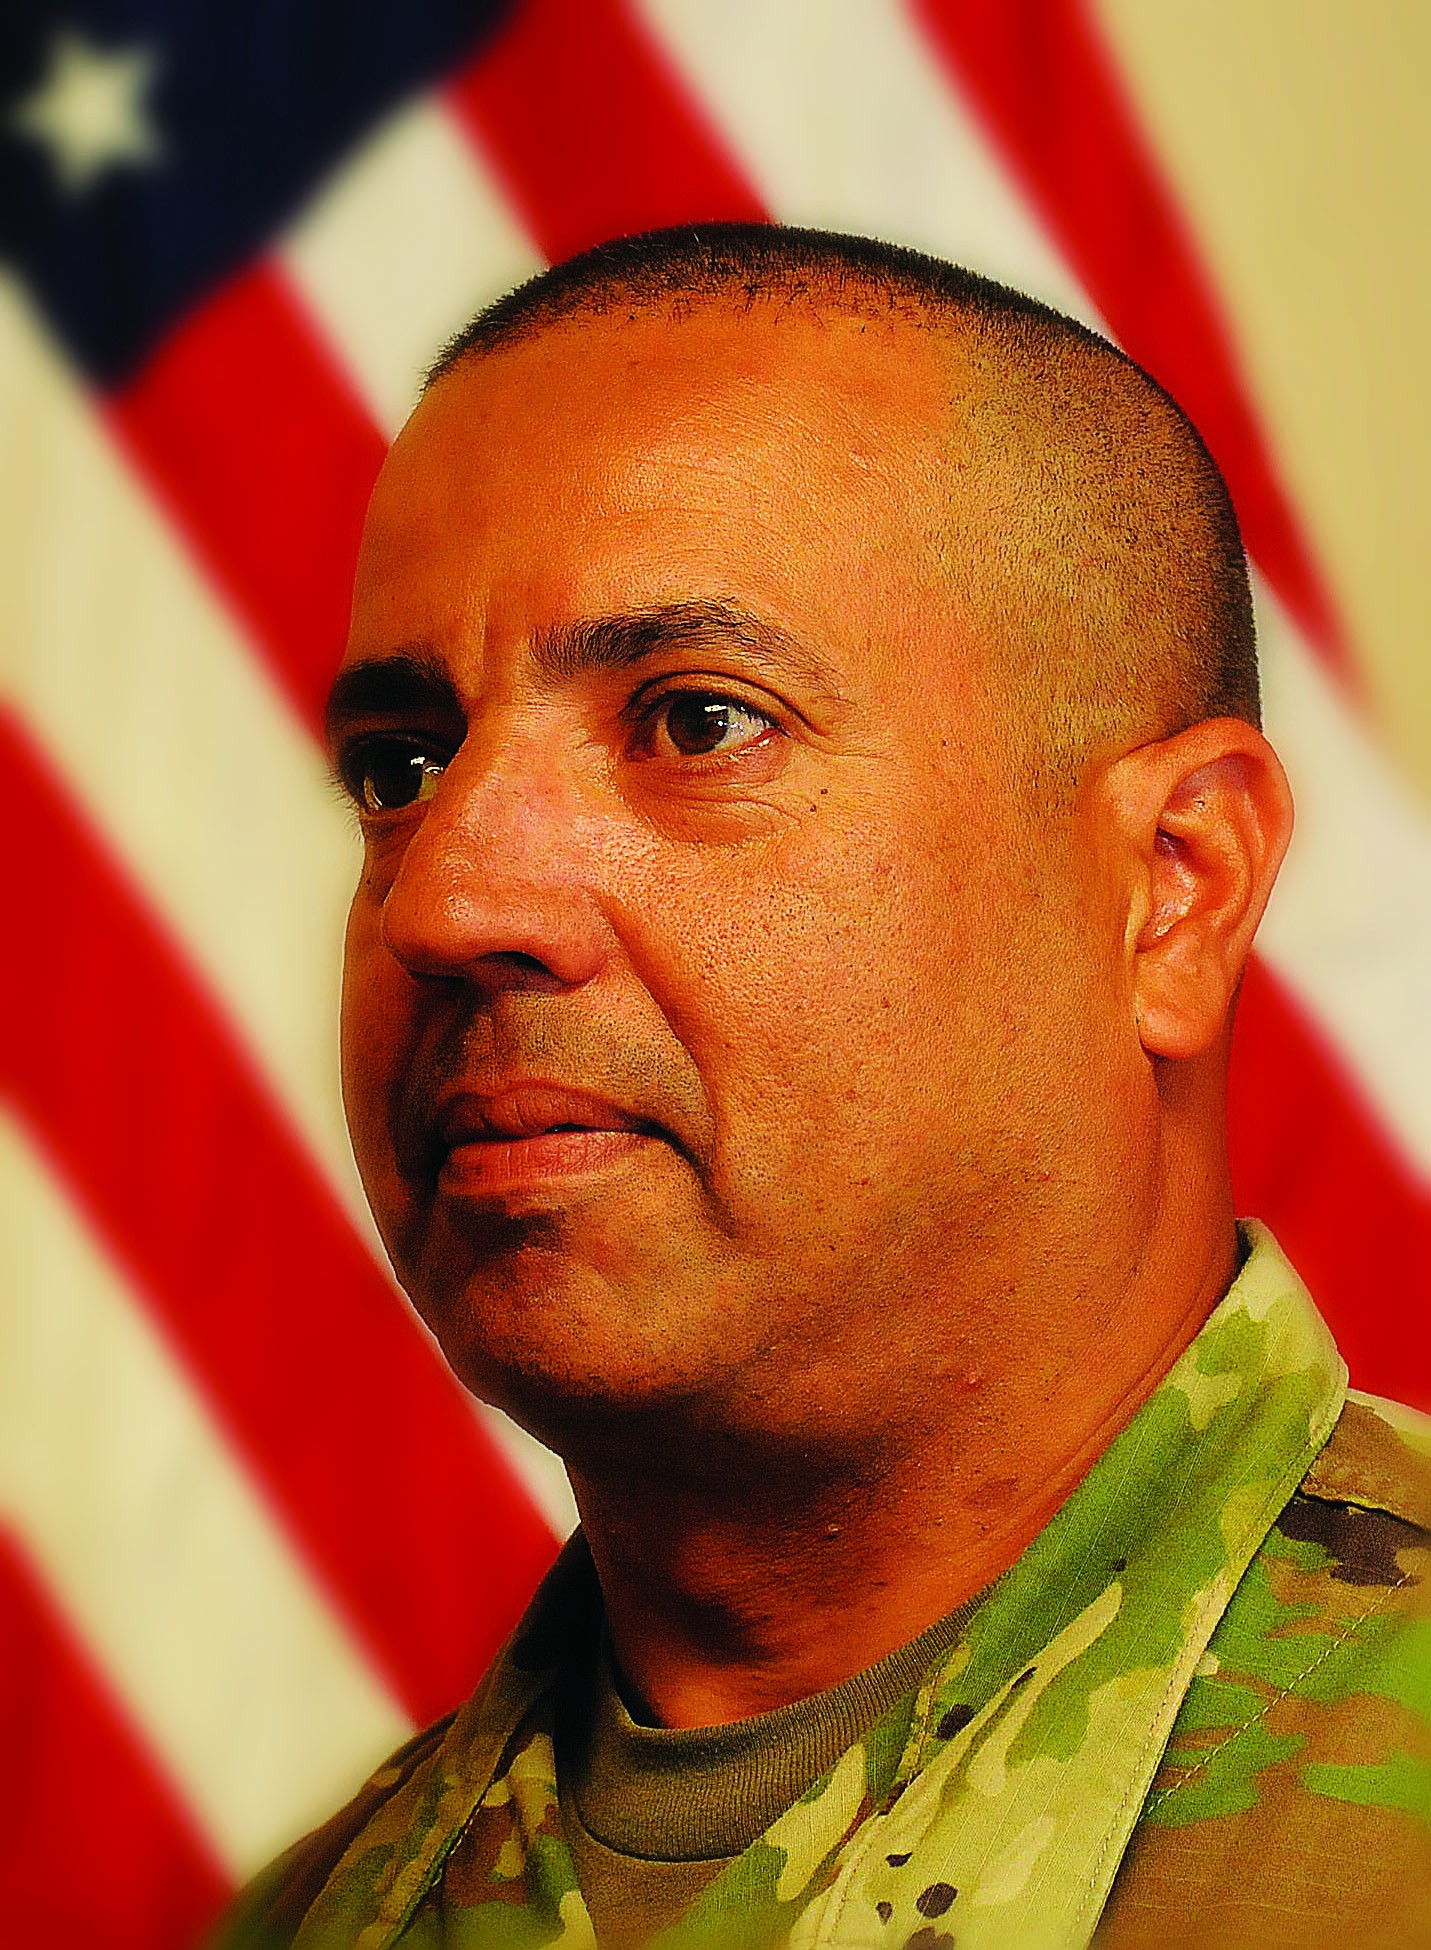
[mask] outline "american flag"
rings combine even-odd
[[[1240,1206],[1270,1221],[1337,1330],[1357,1383],[1408,1399],[1431,1399],[1426,1287],[1431,1116],[1431,829],[1368,721],[1357,657],[1295,514],[1213,282],[1088,0],[47,0],[9,0],[0,21],[0,361],[4,857],[4,1311],[0,1318],[0,1944],[180,1950],[238,1882],[345,1796],[385,1750],[471,1689],[572,1517],[554,1460],[461,1394],[390,1281],[356,1187],[339,1110],[334,1049],[339,936],[355,848],[313,736],[343,628],[364,499],[429,356],[477,306],[541,265],[604,236],[680,220],[768,216],[906,241],[1020,286],[1109,331],[1191,410],[1232,483],[1256,571],[1270,726],[1298,789],[1303,828],[1244,992],[1231,1108]]]

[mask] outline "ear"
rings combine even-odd
[[[1127,913],[1126,949],[1137,1032],[1148,1055],[1178,1059],[1199,1056],[1215,1045],[1223,1030],[1254,935],[1292,831],[1291,793],[1277,755],[1256,728],[1237,719],[1215,719],[1126,754],[1111,765],[1103,779],[1105,815],[1111,815],[1121,836]]]

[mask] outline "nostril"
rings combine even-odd
[[[468,977],[497,990],[516,993],[551,993],[565,990],[570,986],[538,957],[521,951],[501,951],[483,955],[472,966]]]
[[[594,895],[572,875],[535,882],[497,876],[451,849],[444,855],[423,826],[415,836],[398,871],[379,898],[381,942],[410,975],[456,979],[492,992],[564,993],[589,981],[601,968],[611,948],[611,930]]]

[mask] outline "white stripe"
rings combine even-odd
[[[0,420],[7,434],[6,467],[0,475],[0,651],[6,688],[75,796],[143,889],[224,1007],[359,1224],[368,1224],[342,1120],[337,1077],[336,998],[344,907],[356,870],[357,849],[316,750],[177,538],[118,457],[13,281],[0,275]]]
[[[883,0],[738,0],[714,10],[702,0],[638,0],[642,11],[779,217],[909,242],[1018,286],[1090,322],[1098,323],[972,116],[943,78],[902,6]],[[1348,1062],[1375,1109],[1410,1160],[1431,1171],[1431,823],[1285,617],[1264,595],[1261,605],[1270,731],[1287,761],[1299,804],[1299,832],[1260,940],[1268,957]]]
[[[59,1602],[224,1862],[240,1878],[333,1809],[409,1730],[407,1722],[317,1594],[169,1352],[11,1120],[0,1116],[0,1261],[6,1293],[31,1296],[31,1304],[0,1311],[0,1503]]]
[[[279,256],[381,425],[390,435],[402,424],[415,401],[420,377],[444,342],[483,304],[540,268],[542,262],[492,183],[472,146],[436,98],[400,111],[327,187],[285,238]]]
[[[1264,586],[1258,586],[1258,615],[1268,732],[1287,766],[1299,810],[1296,836],[1259,936],[1259,949],[1338,1047],[1373,1105],[1422,1174],[1431,1179],[1431,874],[1431,837],[1425,808],[1380,753],[1321,665],[1307,653],[1289,619]]]
[[[1030,216],[970,114],[942,76],[928,47],[896,0],[729,0],[715,8],[706,0],[637,0],[638,9],[730,144],[773,213],[784,222],[870,234],[917,247],[1003,281],[1096,325],[1087,298]]]

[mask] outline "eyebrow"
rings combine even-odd
[[[398,716],[424,711],[464,714],[456,689],[439,660],[423,650],[406,650],[352,666],[338,673],[326,700],[323,719],[325,736],[330,742],[349,722],[368,717]]]
[[[843,698],[830,668],[777,627],[728,600],[700,600],[659,605],[610,616],[586,619],[540,633],[532,645],[533,660],[543,675],[560,682],[589,673],[629,668],[658,653],[686,648],[736,652],[761,670],[793,676],[838,703]],[[346,725],[360,719],[436,711],[466,716],[457,690],[441,659],[419,646],[360,663],[340,672],[332,685],[324,711],[325,736],[331,742]]]
[[[709,648],[738,654],[764,671],[793,676],[834,698],[840,695],[831,669],[780,629],[730,600],[701,600],[665,604],[612,616],[584,620],[540,634],[533,647],[534,660],[545,673],[559,681],[590,672],[629,668],[653,655],[671,650]]]

